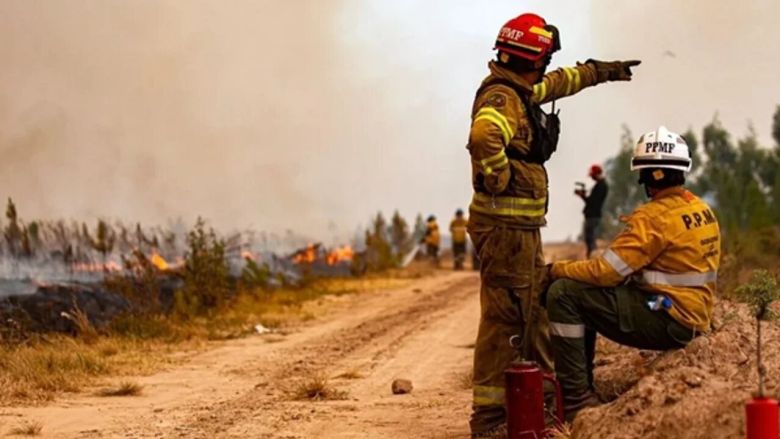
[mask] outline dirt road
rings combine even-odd
[[[467,438],[468,428],[466,423],[470,403],[469,374],[479,312],[477,275],[473,272],[443,273],[419,280],[402,289],[370,292],[330,298],[317,319],[289,333],[259,335],[228,342],[195,356],[181,366],[151,376],[136,378],[145,387],[143,396],[109,398],[78,396],[58,401],[46,407],[4,410],[0,422],[10,427],[28,420],[43,423],[43,437],[72,438],[123,437],[136,438],[158,437],[338,438]],[[342,399],[321,401],[297,401],[292,394],[306,382],[317,376],[325,376]],[[394,378],[411,379],[415,388],[410,395],[392,395],[390,388]]]

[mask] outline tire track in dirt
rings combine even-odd
[[[261,375],[259,384],[252,390],[221,405],[203,410],[186,428],[190,437],[255,437],[292,438],[315,437],[318,433],[316,425],[325,424],[326,437],[351,436],[352,431],[337,431],[330,427],[331,415],[339,412],[356,413],[360,405],[361,397],[353,397],[349,402],[337,401],[324,402],[294,401],[291,394],[301,381],[319,374],[336,376],[340,370],[347,371],[360,369],[360,373],[373,375],[407,346],[407,341],[412,335],[425,334],[431,325],[444,318],[449,318],[450,310],[467,302],[473,308],[476,292],[476,282],[473,276],[460,276],[454,281],[448,281],[429,292],[416,293],[398,307],[380,310],[373,316],[356,324],[348,325],[310,341],[304,346],[297,345],[284,352],[275,366]],[[368,429],[387,421],[387,413],[374,413],[369,418]],[[384,373],[379,377],[387,382],[383,389],[374,389],[389,395],[391,377]],[[358,385],[351,389],[346,385],[348,394],[361,393],[362,386]],[[379,437],[364,431],[354,437]],[[298,432],[305,426],[312,430],[303,436]],[[470,332],[465,326],[475,326],[475,321],[465,322],[463,331]],[[415,401],[410,409],[419,408],[419,402]],[[409,437],[420,437],[417,432]],[[432,358],[429,351],[425,357]]]
[[[134,398],[102,398],[81,395],[60,400],[46,407],[13,409],[0,414],[6,420],[37,420],[45,425],[44,436],[71,438],[116,437],[246,437],[269,438],[342,437],[452,437],[464,432],[469,393],[459,382],[469,368],[478,317],[478,274],[466,272],[439,272],[436,276],[420,279],[405,288],[329,298],[332,303],[320,317],[287,335],[257,336],[223,343],[168,371],[137,379],[145,388],[145,395]],[[300,380],[318,373],[327,374],[335,386],[349,395],[347,400],[317,402],[292,400],[290,392]],[[410,395],[390,396],[390,383],[398,374],[415,380],[415,389]],[[404,430],[408,417],[437,421],[422,429]],[[333,378],[350,370],[359,372],[359,379]],[[448,432],[445,436],[438,435],[443,425]],[[438,423],[446,415],[450,417],[445,423]]]

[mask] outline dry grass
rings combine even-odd
[[[81,339],[62,336],[55,336],[41,339],[22,346],[0,346],[0,406],[43,403],[51,400],[60,394],[77,392],[93,383],[99,378],[108,375],[131,375],[151,373],[159,368],[160,364],[173,362],[168,353],[169,347],[160,342],[143,342],[113,337],[100,337],[96,341],[88,343]],[[178,349],[186,349],[186,345],[180,345]]]
[[[469,369],[461,373],[456,376],[458,388],[465,390],[471,390],[473,387],[473,369]]]
[[[308,400],[312,401],[333,400],[343,400],[347,398],[347,393],[336,389],[332,386],[326,376],[319,374],[315,374],[300,381],[294,388],[292,392],[292,397],[297,400]]]
[[[27,421],[21,425],[13,428],[9,431],[8,435],[29,436],[37,436],[41,434],[43,428],[43,424],[39,422],[35,421]]]
[[[80,309],[74,301],[73,307],[70,312],[63,312],[61,316],[71,321],[75,325],[77,332],[87,343],[91,343],[97,340],[98,334],[94,327],[92,325],[86,313]]]
[[[97,394],[99,396],[106,397],[129,396],[138,396],[142,395],[144,387],[136,382],[130,381],[122,381],[118,386],[109,388],[104,388],[98,391]]]
[[[283,327],[303,322],[321,314],[321,310],[311,311],[320,298],[328,296],[377,291],[405,286],[410,280],[395,278],[384,278],[376,277],[315,280],[304,288],[269,291],[244,291],[228,306],[216,312],[210,317],[194,317],[184,321],[160,316],[125,316],[115,320],[106,333],[99,334],[89,323],[84,313],[77,307],[67,314],[78,330],[79,337],[48,335],[35,338],[22,345],[0,345],[0,407],[24,404],[38,404],[50,401],[61,394],[78,392],[105,376],[136,376],[156,372],[162,365],[184,361],[186,356],[172,354],[202,350],[209,341],[251,336],[258,323],[281,332]],[[315,379],[310,399],[338,399],[343,396],[323,382],[324,388],[317,392]]]

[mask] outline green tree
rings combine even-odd
[[[405,219],[400,214],[396,209],[391,220],[390,232],[391,242],[396,254],[401,257],[410,251],[413,245],[412,238],[409,231],[409,227]]]
[[[213,229],[206,230],[204,219],[198,218],[197,222],[187,236],[188,251],[186,255],[183,276],[184,285],[176,295],[176,308],[178,315],[186,317],[207,313],[226,304],[231,295],[231,280],[229,274],[229,269],[225,257],[225,243],[217,237]]]
[[[19,222],[17,210],[12,198],[8,198],[6,212],[6,216],[8,223],[4,230],[4,235],[9,253],[14,257],[19,256],[22,249],[22,240],[23,236],[22,229]]]
[[[730,135],[716,117],[703,131],[703,144],[707,159],[703,171],[698,177],[696,188],[700,194],[712,199],[722,230],[729,236],[736,237],[741,231],[760,228],[771,224],[771,211],[766,194],[766,180],[774,172],[770,169],[766,169],[766,164],[769,158],[768,151],[759,146],[755,132],[751,129],[746,137],[738,141],[736,146],[732,143]]]
[[[388,225],[381,212],[379,211],[372,221],[372,228],[366,231],[366,248],[365,261],[366,269],[370,271],[382,271],[396,266],[398,262],[398,258],[394,255],[392,246],[387,236]]]
[[[22,257],[29,258],[33,257],[33,250],[29,233],[27,228],[23,226],[22,230],[21,243],[21,251],[20,253]]]
[[[90,244],[92,248],[101,254],[103,264],[106,264],[108,254],[112,252],[115,244],[115,233],[104,220],[98,220],[95,233],[95,238],[90,238]]]
[[[425,235],[426,229],[427,229],[426,224],[423,218],[422,214],[418,213],[415,219],[414,232],[413,230],[412,238],[415,243],[420,241]]]
[[[41,246],[41,230],[40,223],[36,221],[31,221],[27,226],[28,231],[31,242],[33,248],[37,248]]]
[[[772,135],[775,142],[775,151],[780,150],[780,105],[778,105],[776,109],[773,117],[772,126]]]
[[[755,270],[750,282],[736,289],[736,293],[738,297],[749,305],[756,320],[757,350],[757,365],[759,380],[759,386],[758,395],[763,398],[765,394],[764,378],[766,372],[762,360],[762,344],[761,321],[768,320],[774,318],[774,314],[770,306],[774,301],[780,299],[780,288],[774,275],[766,270]]]
[[[617,155],[606,162],[606,176],[609,187],[609,194],[605,202],[603,223],[604,231],[604,236],[609,237],[613,236],[622,229],[620,218],[631,213],[646,198],[642,187],[637,184],[637,176],[635,172],[630,170],[632,156],[634,152],[635,140],[629,128],[624,125],[621,137],[621,146]]]

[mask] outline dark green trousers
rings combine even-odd
[[[647,305],[648,295],[635,287],[628,285],[612,288],[603,288],[567,279],[560,279],[550,286],[547,297],[547,307],[556,375],[565,395],[580,395],[593,386],[593,364],[596,334],[600,334],[618,343],[641,349],[654,350],[666,350],[684,347],[695,335],[694,331],[677,322],[665,310],[653,311]]]

